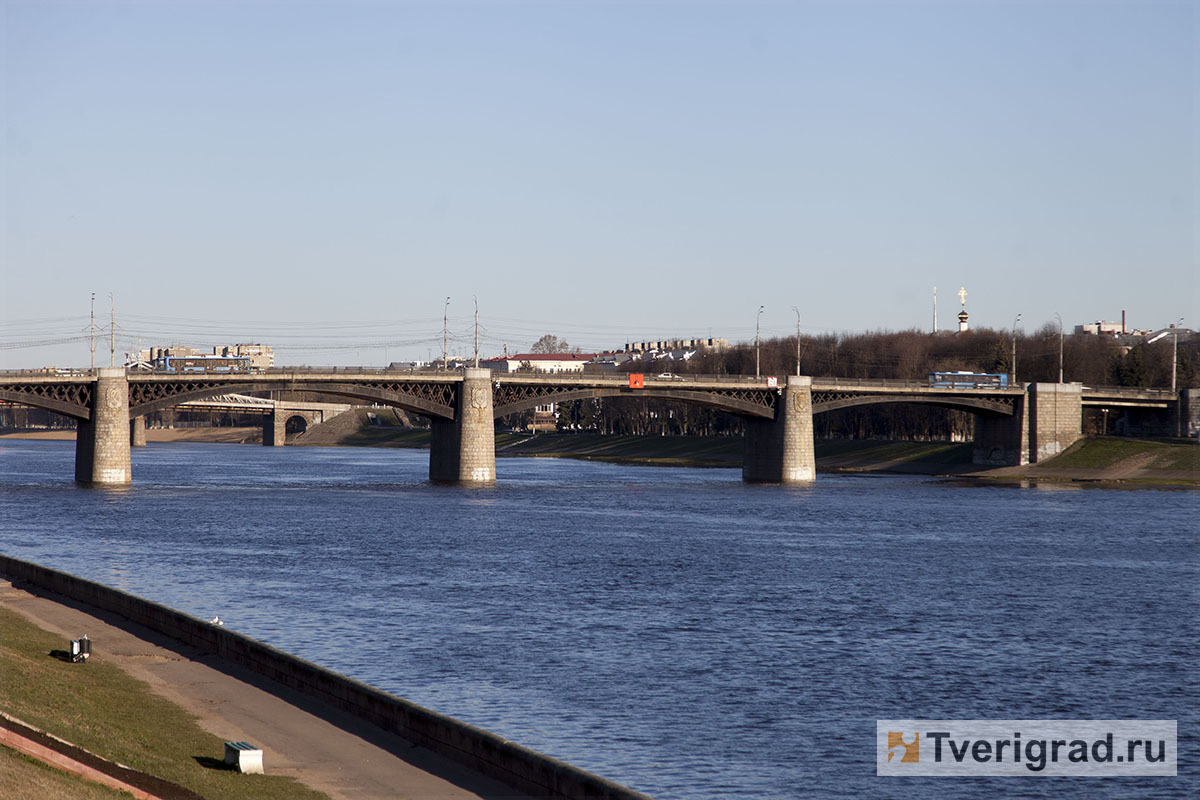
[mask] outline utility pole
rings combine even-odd
[[[933,288],[933,322],[932,331],[935,335],[938,329],[937,320],[937,289],[935,285]]]
[[[110,367],[115,366],[115,301],[112,291],[109,292],[110,302]]]
[[[473,294],[473,298],[475,307],[474,328],[474,368],[479,369],[479,316],[477,296]]]
[[[1016,345],[1016,324],[1021,319],[1021,315],[1019,312],[1014,319],[1012,330],[1012,372],[1011,381],[1014,386],[1016,385],[1017,366]]]
[[[90,328],[89,326],[90,338],[91,361],[90,366],[92,372],[95,373],[95,333],[96,329],[95,324],[94,304],[95,298],[95,292],[91,292],[91,297]]]
[[[760,377],[760,323],[761,315],[765,307],[760,305],[760,307],[756,316],[756,334],[755,341],[756,363],[756,377]]]
[[[448,305],[450,301],[450,297],[448,295],[445,300],[444,309],[443,332],[443,350],[442,369],[448,369],[447,352],[447,338],[448,316]]]
[[[795,311],[797,318],[796,351],[796,375],[800,377],[801,371],[800,361],[801,357],[800,326],[801,318],[797,307],[793,306],[793,310]]]
[[[1059,313],[1055,311],[1054,316],[1058,319],[1060,331],[1059,371],[1058,382],[1061,385],[1064,381],[1063,356],[1063,343],[1064,339],[1063,326],[1063,322]]]

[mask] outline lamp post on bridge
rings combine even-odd
[[[756,364],[756,378],[760,376],[760,320],[765,306],[760,305],[756,317],[756,331],[755,342]]]
[[[1014,319],[1012,327],[1012,348],[1011,381],[1014,386],[1016,385],[1017,366],[1016,345],[1016,324],[1021,318],[1021,313],[1018,313]]]
[[[800,361],[801,357],[800,332],[800,325],[801,317],[797,307],[793,306],[793,311],[795,311],[797,318],[796,351],[796,358],[797,362],[796,367],[796,375],[800,377],[801,371]]]
[[[1180,318],[1174,326],[1173,337],[1172,371],[1171,388],[1173,395],[1177,390],[1177,356],[1178,334],[1178,329],[1184,318]]]
[[[1064,382],[1063,355],[1063,322],[1059,313],[1055,311],[1054,315],[1057,319],[1059,324],[1060,332],[1059,368],[1058,379],[1058,383],[1061,384]]]

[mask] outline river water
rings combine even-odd
[[[1190,797],[1199,794],[1196,730],[1200,715],[1200,493],[971,486],[918,477],[822,475],[808,487],[745,486],[738,471],[634,467],[552,459],[501,459],[495,488],[475,489],[429,485],[427,451],[157,443],[133,453],[135,483],[127,489],[85,489],[72,483],[73,442],[0,441],[0,551],[129,591],[203,618],[219,615],[231,629],[661,798],[948,797]],[[1178,719],[1181,775],[1174,778],[895,779],[875,777],[876,719]]]

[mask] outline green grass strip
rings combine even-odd
[[[1200,471],[1200,448],[1194,445],[1111,437],[1094,437],[1079,441],[1060,455],[1039,465],[1056,468],[1079,469],[1108,469],[1127,465],[1149,470]]]
[[[192,714],[154,693],[146,684],[127,674],[117,666],[94,659],[86,664],[71,664],[49,654],[66,648],[63,638],[40,629],[15,612],[0,608],[0,675],[3,679],[0,707],[10,715],[102,757],[180,785],[213,800],[313,800],[329,796],[309,789],[288,776],[248,775],[208,766],[224,758],[223,740],[202,730]]]

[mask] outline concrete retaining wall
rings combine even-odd
[[[0,554],[0,573],[12,580],[26,582],[96,608],[115,613],[152,630],[245,667],[280,684],[356,716],[464,766],[527,793],[546,798],[593,798],[597,800],[649,800],[648,796],[512,742],[487,731],[433,711],[311,663],[237,633],[127,593],[85,579]]]

